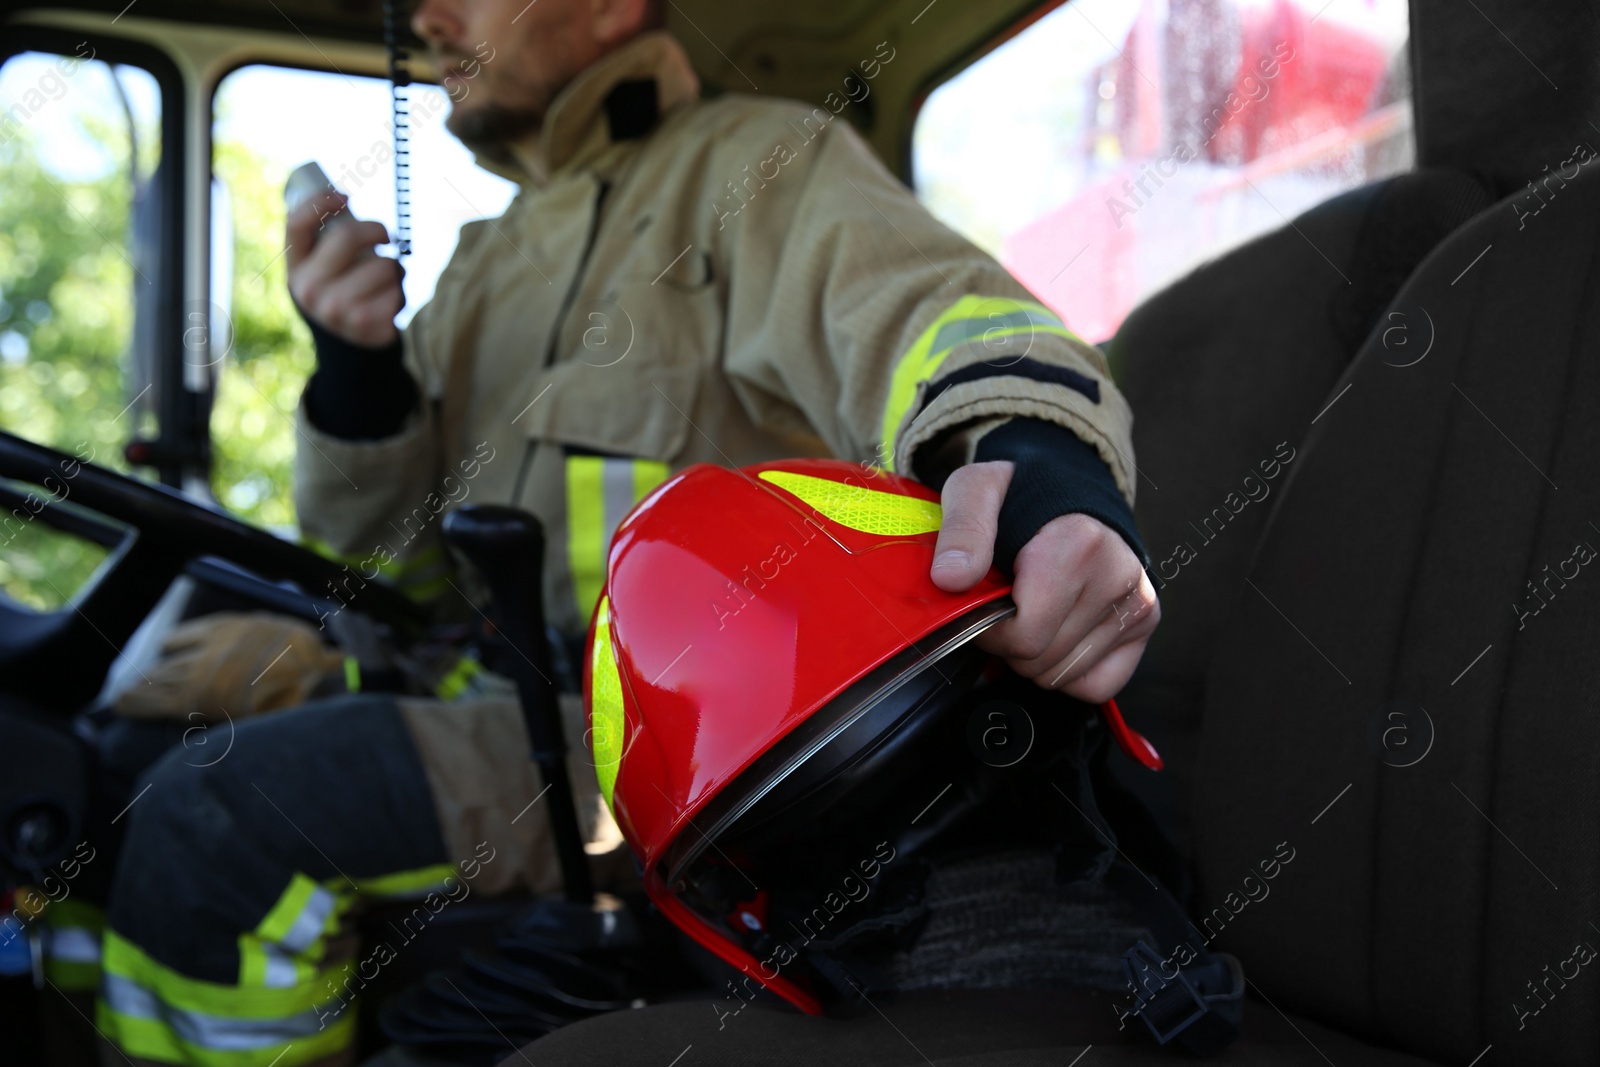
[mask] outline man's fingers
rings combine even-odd
[[[387,232],[382,223],[350,220],[335,226],[323,228],[316,238],[315,246],[304,259],[290,268],[288,279],[291,296],[304,312],[327,328],[339,317],[327,294],[355,267],[383,261],[372,249],[389,241]]]
[[[394,291],[400,284],[402,269],[398,261],[381,257],[375,257],[353,267],[325,287],[322,298],[329,304],[351,306],[386,291]]]
[[[347,210],[347,197],[332,191],[323,191],[288,214],[286,225],[286,260],[288,268],[292,270],[307,258],[317,240],[318,232],[329,218],[335,217]]]
[[[1013,586],[1013,598],[1017,603],[1017,613],[986,630],[977,640],[983,650],[1002,657],[1020,674],[1030,678],[1044,670],[1080,643],[1099,618],[1085,604],[1087,587],[1081,584],[1075,589],[1067,589],[1053,597],[1042,598],[1030,595],[1028,586]]]
[[[1060,516],[1040,530],[1018,553],[1012,595],[1017,605],[1017,614],[988,631],[981,644],[985,649],[1015,662],[1032,661],[1065,651],[1062,644],[1074,645],[1099,621],[1121,575],[1110,574],[1110,559],[1122,542],[1107,540],[1116,536],[1087,515]]]
[[[947,592],[960,592],[976,584],[988,571],[992,562],[1000,509],[1014,469],[1010,460],[961,465],[948,477],[941,493],[943,516],[930,573],[933,582]]]
[[[1079,637],[1073,634],[1071,626],[1063,628],[1062,635],[1047,654],[1027,662],[1012,662],[1013,669],[1045,688],[1063,691],[1085,701],[1100,702],[1111,697],[1127,682],[1160,618],[1159,602],[1147,577],[1143,576],[1135,589],[1112,602],[1097,622]],[[1095,596],[1093,603],[1107,603],[1103,596]]]
[[[1077,514],[1058,517],[1039,531],[1018,555],[1013,594],[1018,613],[980,636],[979,646],[1006,659],[1011,668],[1042,687],[1064,691],[1083,699],[1106,699],[1125,683],[1159,619],[1159,600],[1138,559],[1114,531],[1089,516]]]
[[[1148,638],[1114,648],[1085,673],[1064,683],[1062,689],[1070,696],[1090,704],[1101,704],[1115,696],[1128,682],[1142,657]]]
[[[375,256],[358,264],[314,293],[310,303],[305,306],[306,313],[332,332],[354,343],[369,347],[386,345],[392,341],[397,332],[392,320],[403,304],[402,270],[397,261]]]
[[[342,274],[347,268],[361,260],[375,255],[374,248],[389,242],[389,236],[385,227],[379,222],[350,220],[331,227],[324,227],[312,255],[326,275]]]

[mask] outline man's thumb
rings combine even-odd
[[[955,470],[946,481],[941,496],[943,518],[929,575],[936,585],[949,592],[964,591],[978,582],[988,571],[992,562],[999,512],[1012,475],[1013,465],[1010,461],[995,461],[965,465]]]

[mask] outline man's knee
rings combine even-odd
[[[211,917],[226,909],[254,923],[296,872],[318,880],[356,878],[427,866],[444,857],[426,776],[393,699],[382,695],[353,695],[305,705],[236,724],[213,723],[205,747],[177,745],[150,767],[137,786],[113,892],[111,924],[121,930],[147,925],[136,912],[161,899],[163,907],[196,907]]]
[[[219,846],[235,834],[235,814],[221,802],[218,782],[232,774],[225,761],[211,764],[200,763],[189,749],[181,746],[168,750],[142,774],[126,813],[128,827],[122,850],[123,865],[169,870],[192,855],[215,855]]]

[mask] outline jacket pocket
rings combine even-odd
[[[718,371],[723,328],[723,302],[708,252],[684,239],[683,245],[667,251],[657,241],[636,246],[624,257],[598,249],[594,280],[578,293],[559,333],[554,363],[539,376],[532,393],[540,398],[517,421],[518,429],[534,441],[536,471],[528,482],[529,493],[540,492],[545,508],[559,507],[561,533],[551,528],[546,559],[554,564],[558,544],[564,565],[546,589],[550,599],[570,606],[580,624],[586,624],[600,593],[610,539],[625,513],[680,466],[693,435],[704,432],[715,442],[719,427],[697,424],[696,407],[707,376]]]
[[[654,278],[625,277],[591,300],[580,297],[569,314],[558,341],[556,362],[541,374],[538,388],[550,390],[518,423],[528,436],[594,451],[672,462],[682,451],[692,429],[693,412],[705,375],[714,373],[720,361],[724,309],[714,280],[684,272],[685,262]]]

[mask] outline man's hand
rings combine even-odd
[[[289,292],[304,314],[324,329],[357,347],[382,348],[392,345],[399,335],[393,319],[404,304],[401,282],[403,271],[398,261],[378,256],[374,249],[390,240],[383,224],[356,220],[348,215],[346,197],[327,190],[291,213],[287,221],[287,264]]]
[[[1161,615],[1158,598],[1136,555],[1115,531],[1085,514],[1065,514],[1049,522],[1017,553],[1013,594],[1018,613],[989,629],[979,639],[980,648],[1004,658],[1013,670],[1045,688],[1060,690],[1084,702],[1098,704],[1114,696],[1131,676]],[[942,490],[943,521],[930,574],[935,584],[951,593],[968,589],[979,581],[991,566],[1000,510],[1014,467],[1009,460],[968,464],[953,471]]]

